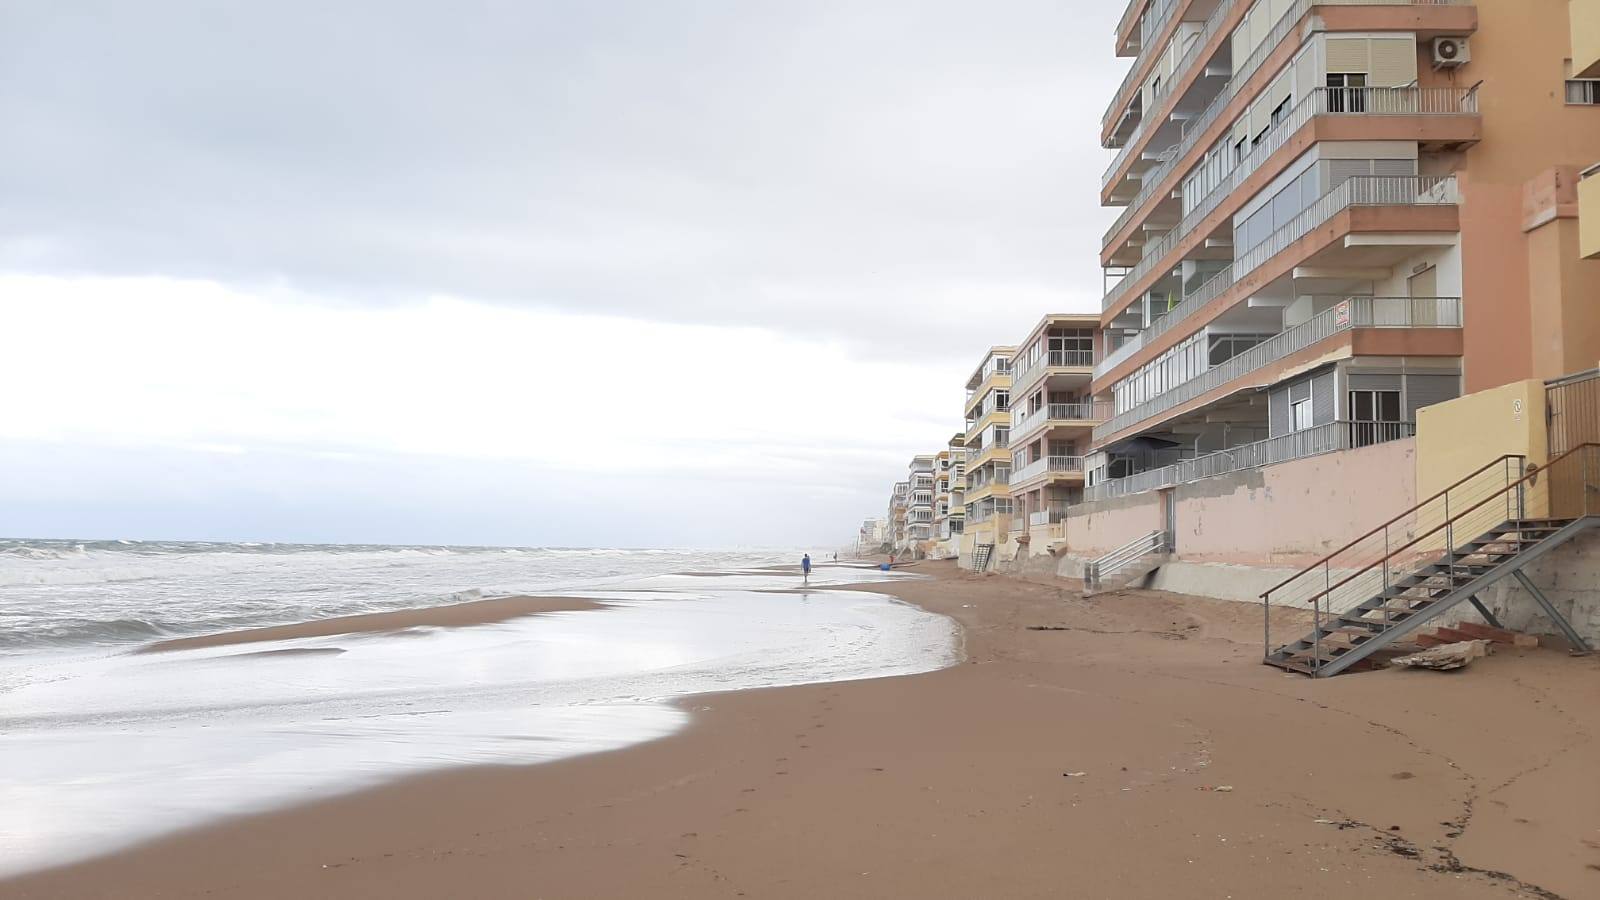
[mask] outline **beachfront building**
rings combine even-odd
[[[891,551],[898,553],[903,552],[907,542],[907,517],[909,498],[909,482],[903,481],[894,484],[892,490],[886,518],[886,538],[884,542]]]
[[[1404,438],[1414,433],[1417,409],[1487,387],[1591,366],[1600,355],[1593,263],[1580,260],[1575,221],[1577,172],[1600,157],[1600,81],[1578,76],[1598,70],[1568,54],[1580,41],[1557,0],[1131,0],[1118,31],[1116,49],[1133,63],[1105,112],[1101,137],[1113,156],[1103,178],[1102,203],[1122,210],[1103,238],[1105,355],[1093,368],[1093,393],[1110,402],[1109,418],[1093,428],[1087,498],[1127,495],[1233,471]]]
[[[925,556],[934,538],[935,497],[936,481],[936,456],[932,454],[914,456],[908,466],[908,494],[906,510],[905,551],[916,558]]]
[[[1061,537],[1061,524],[1069,506],[1082,501],[1085,476],[1085,457],[1091,444],[1093,427],[1105,419],[1107,404],[1094,401],[1091,390],[1093,368],[1099,354],[1099,316],[1094,314],[1054,314],[1045,316],[1019,344],[1012,363],[1009,443],[1012,459],[1009,490],[1018,524],[1026,524],[1030,543],[1037,548]]]
[[[1571,47],[1569,93],[1578,93],[1577,99],[1597,100],[1596,88],[1600,88],[1600,40],[1600,0],[1569,0],[1569,22]],[[1600,151],[1589,157],[1590,164],[1581,172],[1577,190],[1578,226],[1581,256],[1590,260],[1600,259],[1600,176]]]
[[[996,346],[989,349],[968,380],[964,413],[965,427],[963,446],[966,456],[964,503],[965,513],[960,558],[963,565],[972,565],[975,556],[985,561],[995,553],[998,546],[1007,544],[1011,526],[1012,504],[1009,488],[1012,461],[1009,449],[1012,347]]]

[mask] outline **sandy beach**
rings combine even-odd
[[[125,852],[0,883],[2,897],[1234,897],[1600,897],[1600,776],[1594,765],[1600,662],[1546,650],[1505,650],[1458,673],[1382,672],[1313,681],[1261,666],[1258,608],[1138,591],[1086,600],[1065,586],[958,573],[950,563],[918,566],[929,579],[868,586],[957,619],[964,630],[966,662],[929,674],[694,697],[689,728],[647,745],[541,765],[457,769],[179,834]]]

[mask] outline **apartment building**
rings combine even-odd
[[[1103,177],[1102,203],[1123,209],[1103,239],[1105,352],[1092,369],[1092,394],[1110,403],[1106,419],[1093,427],[1085,496],[1093,499],[1140,491],[1242,468],[1391,440],[1413,434],[1417,409],[1480,388],[1592,366],[1600,356],[1592,262],[1581,259],[1577,236],[1577,173],[1600,158],[1600,83],[1584,79],[1593,62],[1571,58],[1592,15],[1551,0],[1132,0],[1117,31],[1116,50],[1133,61],[1104,116],[1101,135],[1113,158]]]
[[[934,537],[936,474],[936,456],[932,454],[914,456],[908,466],[908,491],[905,520],[905,549],[921,555],[926,552],[927,545]]]
[[[1027,523],[1030,534],[1060,524],[1069,506],[1083,500],[1086,455],[1091,444],[1093,427],[1106,419],[1108,404],[1094,402],[1091,390],[1093,368],[1099,356],[1099,317],[1092,314],[1058,314],[1045,316],[1019,344],[1012,362],[1009,442],[1013,461],[1009,489],[1017,519]]]
[[[964,412],[965,428],[962,441],[966,459],[964,502],[965,514],[962,555],[966,559],[975,547],[995,544],[1004,540],[1009,531],[1012,505],[1009,489],[1012,461],[1009,449],[1012,347],[996,346],[989,349],[968,380]]]
[[[894,483],[886,517],[886,542],[892,550],[899,552],[903,551],[908,541],[907,517],[909,506],[910,483],[905,481]]]

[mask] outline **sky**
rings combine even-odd
[[[1009,0],[980,5],[952,0],[503,0],[231,3],[20,0],[0,9],[0,305],[0,536],[556,546],[839,546],[883,507],[912,454],[939,450],[960,425],[964,382],[990,344],[1013,342],[1044,314],[1098,309],[1098,239],[1112,216],[1098,206],[1100,114],[1128,65],[1111,54],[1116,4]]]

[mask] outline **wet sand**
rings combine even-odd
[[[959,574],[947,563],[920,567],[934,579],[868,587],[955,617],[965,627],[967,663],[926,675],[692,697],[693,725],[673,737],[619,751],[538,766],[459,769],[276,813],[241,818],[108,857],[0,883],[0,897],[1149,897],[1386,897],[1475,898],[1600,896],[1600,772],[1595,762],[1600,663],[1547,650],[1503,651],[1457,673],[1391,671],[1312,681],[1260,665],[1260,611],[1250,606],[1139,592],[1083,599],[1063,586]]]
[[[287,625],[248,629],[155,642],[140,648],[138,654],[349,634],[389,632],[416,627],[464,627],[499,622],[523,616],[560,611],[592,610],[603,607],[604,603],[576,598],[514,596],[473,601],[434,607],[337,617]]]

